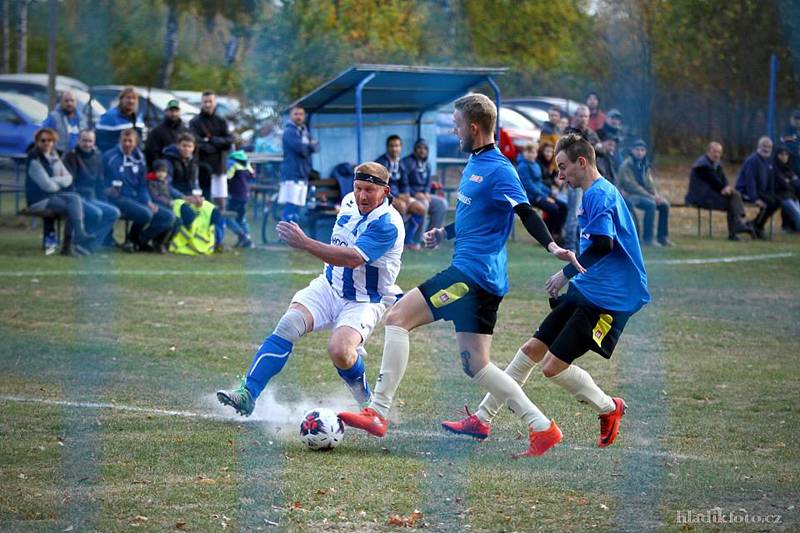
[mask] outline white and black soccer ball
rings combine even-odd
[[[337,446],[342,440],[344,433],[344,425],[338,417],[336,413],[329,409],[325,408],[316,408],[306,412],[303,417],[300,423],[300,438],[302,442],[312,450],[320,450],[324,451],[331,450]]]

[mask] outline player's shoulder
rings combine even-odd
[[[585,203],[601,206],[607,206],[612,205],[616,202],[618,194],[617,188],[607,180],[604,177],[596,181],[584,194]]]

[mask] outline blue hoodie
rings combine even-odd
[[[517,160],[516,170],[524,187],[529,202],[532,204],[540,198],[548,198],[550,194],[550,189],[543,181],[543,175],[541,167],[538,162],[525,159],[521,154]]]
[[[317,151],[317,145],[310,142],[310,138],[306,126],[299,127],[290,121],[286,123],[283,135],[283,161],[281,167],[281,177],[282,181],[307,181],[309,177],[311,169],[311,154]]]
[[[105,181],[107,187],[111,187],[114,180],[122,181],[121,196],[147,204],[151,202],[146,180],[146,164],[143,152],[139,148],[135,148],[131,155],[126,156],[119,145],[103,153]]]

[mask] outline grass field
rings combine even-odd
[[[0,238],[0,531],[153,531],[176,530],[395,531],[389,517],[422,513],[414,525],[435,531],[732,530],[797,530],[800,474],[797,344],[800,315],[800,238],[779,233],[773,242],[728,243],[718,227],[715,240],[693,238],[693,212],[675,216],[676,248],[646,250],[653,302],[631,320],[611,362],[589,354],[580,362],[607,391],[625,397],[629,407],[618,442],[604,451],[594,447],[598,424],[594,414],[540,376],[533,377],[524,390],[565,432],[564,442],[542,458],[512,462],[509,455],[526,447],[520,422],[507,412],[496,418],[491,439],[480,443],[443,434],[438,420],[455,417],[464,402],[475,408],[482,395],[461,372],[451,324],[438,323],[413,333],[410,368],[401,387],[388,436],[379,440],[351,430],[332,454],[305,451],[294,434],[300,415],[307,406],[353,407],[325,352],[325,334],[305,336],[248,421],[228,414],[212,397],[215,389],[234,385],[293,294],[321,269],[315,260],[284,249],[265,249],[200,259],[114,253],[81,259],[43,256],[37,247],[39,234],[6,219]],[[494,360],[504,366],[547,311],[541,284],[559,265],[522,238],[509,245],[512,293],[503,301],[493,347]],[[449,262],[449,248],[433,252],[405,254],[400,283],[407,290]],[[375,381],[384,335],[379,327],[368,343],[368,374]],[[709,513],[739,521],[734,524],[682,524],[680,519],[706,519]],[[707,261],[721,258],[748,259],[731,262]]]

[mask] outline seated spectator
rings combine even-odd
[[[754,228],[744,222],[745,212],[743,201],[740,193],[730,185],[721,164],[723,149],[722,144],[712,141],[707,147],[706,153],[698,158],[692,165],[689,182],[689,188],[685,198],[685,203],[707,209],[723,210],[727,211],[728,236],[729,240],[739,241],[738,233],[748,233],[755,237]]]
[[[27,155],[25,189],[28,210],[34,213],[51,211],[65,218],[72,233],[71,247],[63,249],[62,253],[73,255],[86,255],[91,253],[91,244],[96,237],[86,230],[83,202],[78,194],[69,190],[74,180],[61,161],[55,148],[58,135],[52,128],[40,128],[34,135],[34,145]]]
[[[389,172],[389,181],[390,193],[392,197],[392,206],[405,218],[411,200],[410,198],[408,181],[401,164],[402,142],[401,138],[397,135],[390,135],[386,140],[386,152],[378,157],[375,161],[385,167]],[[420,203],[415,210],[416,214],[424,216],[425,212]]]
[[[765,239],[764,230],[765,224],[776,211],[781,208],[782,202],[780,197],[774,193],[774,178],[771,158],[773,145],[772,140],[765,136],[759,139],[756,151],[751,154],[744,162],[740,170],[735,187],[741,194],[744,201],[755,203],[759,208],[759,212],[751,222],[759,239]]]
[[[559,240],[566,216],[567,210],[567,204],[562,200],[557,199],[557,194],[543,180],[543,170],[536,160],[537,144],[529,143],[523,149],[517,161],[516,169],[527,195],[529,203],[533,206],[539,208],[545,215],[544,220],[554,239]]]
[[[409,190],[409,202],[408,210],[412,213],[406,231],[406,242],[411,249],[419,249],[419,244],[425,229],[423,225],[424,214],[428,215],[430,219],[428,227],[443,227],[444,218],[447,210],[447,203],[444,198],[432,195],[431,166],[428,160],[428,145],[424,139],[419,139],[415,142],[413,153],[402,159],[401,164],[408,182]]]
[[[85,129],[80,132],[78,144],[73,150],[67,153],[64,159],[64,164],[74,178],[74,189],[83,199],[85,218],[89,220],[94,220],[98,221],[90,228],[96,237],[90,248],[94,250],[102,246],[116,246],[113,236],[113,229],[116,222],[120,217],[120,210],[106,201],[105,184],[102,156],[95,144],[95,133],[91,130]]]
[[[547,142],[540,142],[537,152],[537,156],[536,160],[539,164],[543,171],[543,181],[551,188],[555,187],[557,190],[561,188],[561,183],[557,183],[559,172],[555,159],[554,144]]]
[[[170,177],[170,185],[184,196],[203,196],[199,182],[199,163],[195,153],[196,144],[194,136],[188,132],[183,132],[177,138],[177,142],[166,147],[162,151],[162,158],[166,161],[168,173]]]
[[[602,130],[597,134],[601,141],[601,147],[596,152],[596,165],[601,175],[613,184],[619,189],[618,168],[616,164],[618,141],[616,137],[610,135],[607,130]],[[637,230],[637,234],[641,234],[638,216],[634,207],[627,195],[620,189],[620,193],[633,219]]]
[[[138,111],[139,95],[134,87],[126,87],[120,92],[118,105],[110,109],[101,116],[96,128],[96,144],[101,153],[105,153],[117,145],[121,131],[128,129],[134,129],[140,139],[144,128],[144,120]]]
[[[640,139],[633,143],[630,157],[626,158],[619,170],[619,180],[618,187],[634,207],[643,210],[644,214],[642,242],[646,246],[657,245],[666,246],[673,246],[669,238],[669,202],[658,193],[647,158],[647,147],[645,142]],[[656,210],[658,214],[658,227],[655,242],[653,236]]]
[[[790,165],[790,151],[787,146],[781,144],[776,148],[774,156],[773,168],[775,183],[775,193],[782,199],[782,226],[784,230],[796,233],[800,231],[800,204],[798,200],[797,192],[800,187],[800,178],[795,174]]]
[[[790,165],[793,171],[796,175],[800,176],[800,109],[795,109],[790,116],[790,122],[781,138],[781,142],[788,148],[790,155]]]
[[[236,247],[249,248],[254,247],[251,237],[246,215],[250,192],[250,183],[254,178],[254,172],[245,152],[239,150],[231,153],[228,157],[228,166],[227,173],[229,196],[227,203],[227,210],[236,213],[236,218],[227,220],[228,227],[238,236]]]
[[[590,113],[588,124],[587,124],[590,129],[597,131],[603,126],[606,120],[606,115],[600,108],[600,103],[599,96],[595,91],[591,91],[587,94],[585,103],[589,109]]]
[[[623,148],[625,144],[623,121],[623,117],[620,111],[616,109],[612,109],[607,112],[605,122],[600,130],[596,131],[601,139],[605,136],[605,138],[612,137],[616,138],[616,146],[614,160],[615,168],[618,169],[624,161],[624,152]]]
[[[548,110],[548,121],[543,123],[539,140],[540,148],[546,144],[550,144],[554,147],[563,133],[563,129],[561,123],[561,119],[563,114],[561,108],[557,106],[551,106]]]
[[[130,231],[123,246],[124,251],[133,252],[137,250],[150,251],[163,251],[172,231],[175,217],[169,210],[154,203],[149,194],[146,177],[146,164],[143,153],[138,147],[138,133],[132,128],[121,131],[118,145],[103,154],[104,171],[106,183],[106,194],[110,202],[120,210],[122,217],[133,222]]]
[[[182,121],[181,117],[180,102],[175,99],[171,99],[167,104],[163,121],[149,132],[145,145],[144,152],[148,167],[151,169],[154,161],[162,157],[162,152],[166,147],[177,143],[178,136],[189,131]]]
[[[76,104],[76,97],[72,91],[63,91],[59,102],[42,124],[43,127],[47,127],[56,131],[58,135],[58,139],[56,148],[60,154],[64,154],[75,147],[78,143],[79,131],[87,126],[86,121],[77,109]]]

